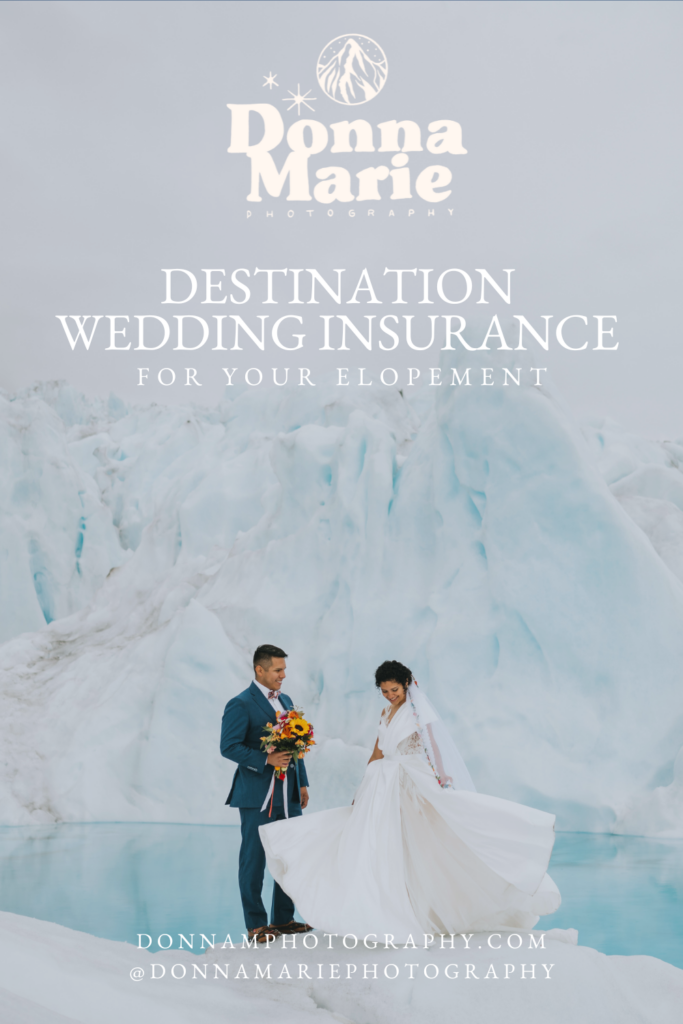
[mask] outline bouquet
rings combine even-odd
[[[295,707],[285,712],[276,712],[276,724],[270,723],[266,726],[266,735],[261,737],[261,746],[268,754],[284,752],[291,753],[294,762],[304,757],[310,748],[315,744],[313,726],[305,720],[301,711]],[[275,767],[273,776],[280,780],[284,780],[286,776],[286,769]]]

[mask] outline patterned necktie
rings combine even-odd
[[[278,690],[274,690],[270,689],[268,693],[268,699],[271,700],[277,698],[279,698],[279,692]]]

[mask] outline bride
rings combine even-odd
[[[554,840],[554,815],[503,799],[477,793],[466,767],[438,714],[415,682],[409,669],[397,661],[386,661],[376,671],[376,685],[388,702],[381,715],[375,747],[352,805],[278,821],[259,827],[270,873],[293,900],[306,921],[327,933],[359,935],[389,933],[398,941],[406,941],[410,934],[444,934],[533,928],[540,915],[553,913],[560,904],[560,892],[546,872]]]

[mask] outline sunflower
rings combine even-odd
[[[290,727],[293,733],[298,736],[305,736],[310,730],[310,726],[306,721],[300,718],[291,720]]]

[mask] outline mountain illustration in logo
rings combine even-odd
[[[388,71],[387,58],[379,45],[367,36],[355,34],[337,37],[323,49],[317,64],[317,78],[321,87],[329,98],[343,105],[357,105],[365,103],[374,98],[381,90],[386,82]]]

